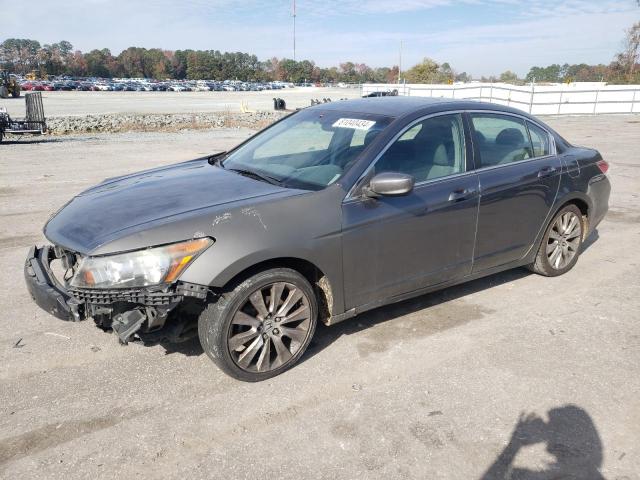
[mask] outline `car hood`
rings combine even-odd
[[[139,231],[149,229],[190,216],[197,216],[200,211],[209,214],[212,208],[231,208],[231,204],[252,199],[257,202],[263,198],[293,194],[301,191],[283,188],[242,176],[209,164],[205,158],[109,179],[79,194],[63,207],[49,220],[44,229],[45,236],[53,243],[81,253],[90,253],[100,246]],[[184,238],[190,238],[193,232],[185,232]],[[157,244],[165,243],[159,237]]]

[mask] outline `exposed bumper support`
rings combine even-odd
[[[30,250],[24,265],[24,276],[30,295],[39,307],[60,319],[70,321],[78,321],[91,317],[104,330],[112,329],[122,344],[127,344],[136,335],[144,341],[148,340],[153,342],[165,339],[172,341],[182,341],[190,330],[181,319],[167,323],[169,313],[188,297],[200,300],[206,299],[209,287],[181,282],[176,285],[147,288],[112,289],[65,289],[56,279],[49,266],[54,259],[65,256],[52,246],[37,247],[33,246]]]
[[[54,256],[54,247],[46,246],[39,248],[33,246],[30,250],[24,265],[24,274],[27,287],[31,296],[38,306],[58,318],[67,321],[79,321],[84,319],[83,306],[58,284],[50,269],[50,264]]]

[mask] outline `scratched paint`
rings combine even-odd
[[[246,216],[252,216],[257,218],[261,224],[264,230],[268,229],[262,218],[261,214],[254,208],[252,207],[248,207],[250,208],[245,208],[241,210],[241,213]]]

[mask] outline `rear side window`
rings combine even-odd
[[[480,151],[480,168],[485,167],[507,164],[533,157],[528,133],[524,121],[516,117],[497,114],[471,114],[472,121],[475,132],[475,139]]]
[[[550,154],[550,143],[549,134],[544,130],[531,122],[527,122],[527,124],[530,134],[533,149],[533,153],[534,157],[546,156]]]

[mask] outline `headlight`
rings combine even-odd
[[[189,241],[179,243],[120,254],[97,257],[86,257],[82,260],[76,273],[70,283],[73,287],[88,288],[103,288],[140,287],[173,282],[195,258],[214,242],[209,238],[200,238]]]

